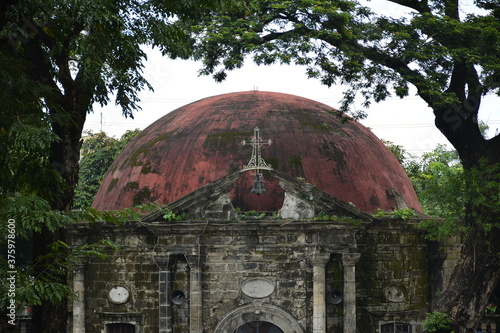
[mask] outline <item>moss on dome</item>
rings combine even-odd
[[[320,189],[367,212],[371,212],[379,208],[388,210],[397,205],[394,198],[384,194],[393,189],[400,194],[408,206],[420,211],[420,206],[410,181],[398,161],[375,135],[356,121],[345,121],[329,106],[294,95],[257,91],[226,94],[205,98],[168,113],[145,129],[127,145],[105,177],[93,205],[97,209],[118,209],[153,200],[167,204],[199,188],[236,171],[249,161],[252,147],[240,145],[242,140],[251,140],[254,127],[259,126],[262,140],[272,139],[273,143],[262,148],[262,156],[267,163],[292,177],[303,177]],[[237,184],[230,195],[233,202],[248,203],[249,207],[255,204],[262,210],[271,207],[281,207],[282,195],[273,195],[281,190],[279,182],[267,180],[265,186],[268,193],[259,197],[250,194],[248,189],[252,187],[254,177],[248,177]],[[119,186],[119,178],[137,182],[137,185]]]

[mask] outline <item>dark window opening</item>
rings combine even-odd
[[[390,323],[382,325],[381,326],[381,333],[411,333],[411,325],[406,323]]]
[[[106,333],[135,333],[135,325],[126,323],[113,323],[111,324],[107,324],[106,327]]]
[[[251,321],[253,322],[248,322],[242,325],[235,330],[234,333],[284,333],[279,327],[269,322],[261,321]]]

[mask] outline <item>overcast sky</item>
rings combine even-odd
[[[111,136],[120,137],[127,129],[144,128],[167,113],[189,103],[203,98],[225,93],[255,90],[289,93],[318,101],[337,109],[341,98],[342,87],[327,88],[314,79],[306,79],[305,67],[276,65],[270,66],[257,66],[248,61],[243,68],[228,73],[228,78],[223,83],[215,83],[211,77],[201,77],[197,75],[201,64],[190,61],[167,59],[155,51],[148,51],[148,61],[146,62],[145,75],[154,88],[154,92],[144,91],[140,93],[142,111],[135,112],[134,119],[125,119],[121,114],[121,109],[113,105],[114,101],[108,106],[102,108],[98,105],[94,105],[94,113],[89,115],[84,130],[89,130],[95,133],[101,130]],[[434,125],[432,110],[414,93],[405,99],[391,98],[378,104],[373,104],[368,111],[368,117],[360,122],[370,128],[379,138],[391,141],[402,146],[410,152],[417,155],[431,150],[439,143],[448,143]],[[487,96],[481,106],[480,118],[490,126],[490,137],[500,126],[500,98],[493,96]],[[383,0],[373,0],[371,4],[390,14],[400,9],[395,5]]]

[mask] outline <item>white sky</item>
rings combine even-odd
[[[189,103],[211,96],[227,93],[252,90],[280,92],[301,96],[324,103],[334,108],[338,108],[341,97],[342,87],[327,88],[314,79],[306,79],[305,67],[276,65],[270,66],[257,66],[249,61],[240,69],[228,73],[228,77],[223,83],[215,83],[211,77],[200,77],[197,72],[202,64],[189,61],[167,59],[155,51],[149,51],[145,69],[145,78],[154,86],[154,91],[141,91],[140,96],[142,110],[134,114],[134,119],[124,119],[119,107],[114,106],[114,100],[106,107],[94,106],[94,113],[88,116],[84,129],[96,132],[102,130],[111,136],[119,137],[128,129],[143,129],[167,113]],[[411,153],[417,155],[430,151],[439,143],[448,143],[434,125],[432,110],[417,96],[411,95],[404,99],[396,97],[371,106],[366,119],[360,122],[370,128],[379,138],[391,141],[402,146]],[[500,98],[495,96],[487,96],[481,106],[480,118],[490,126],[490,137],[494,135],[500,124]],[[383,0],[372,0],[371,5],[380,6],[380,10],[393,14],[398,6]]]

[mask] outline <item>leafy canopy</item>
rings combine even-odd
[[[109,137],[103,132],[95,134],[89,133],[82,146],[79,173],[79,179],[78,184],[75,190],[75,196],[74,209],[85,209],[90,207],[99,188],[101,181],[109,167],[117,156],[130,140],[140,133],[139,129],[134,130],[127,130],[119,140],[114,138]]]
[[[19,0],[12,2],[0,19],[0,37],[2,41],[4,55],[23,58],[30,63],[24,66],[34,65],[30,77],[50,88],[44,94],[44,101],[50,109],[58,105],[62,107],[64,96],[76,86],[81,88],[77,97],[89,112],[93,103],[108,104],[111,92],[116,96],[116,104],[122,106],[124,116],[132,116],[132,112],[139,108],[137,92],[145,88],[152,88],[142,75],[143,61],[147,57],[142,47],[146,45],[159,48],[163,54],[173,57],[187,58],[190,54],[189,45],[182,43],[186,38],[186,34],[176,23],[179,17],[189,17],[193,19],[216,8],[223,8],[227,5],[225,0],[181,1],[135,1],[127,2],[99,0],[68,1],[64,0],[35,1]],[[20,67],[28,72],[30,68]]]
[[[451,235],[459,235],[466,238],[474,234],[473,230],[487,235],[494,228],[500,228],[500,223],[496,220],[489,217],[498,213],[498,207],[496,203],[500,198],[497,191],[500,180],[500,166],[495,164],[487,166],[482,161],[479,167],[468,170],[464,170],[456,151],[448,148],[444,145],[439,145],[433,150],[418,158],[408,153],[404,148],[389,141],[384,141],[386,145],[398,159],[408,175],[418,196],[424,213],[431,216],[442,218],[435,220],[424,220],[420,223],[420,227],[426,229],[429,233],[428,238],[436,240],[442,240]],[[480,208],[471,212],[470,207]]]
[[[444,108],[464,100],[464,90],[450,89],[455,82],[474,96],[499,91],[500,77],[500,65],[497,60],[500,55],[500,35],[499,4],[495,1],[476,1],[476,6],[486,11],[484,15],[470,14],[460,18],[461,1],[436,1],[390,0],[405,9],[409,15],[392,17],[377,14],[370,9],[370,2],[365,6],[355,0],[303,0],[299,1],[253,0],[248,2],[248,7],[237,14],[208,17],[201,24],[193,23],[196,27],[198,57],[205,62],[201,74],[212,74],[217,81],[226,78],[226,71],[241,67],[246,55],[251,55],[257,64],[292,63],[306,66],[308,77],[316,78],[328,86],[344,84],[349,87],[345,93],[341,110],[347,112],[356,95],[364,96],[364,104],[367,108],[372,101],[378,102],[392,95],[403,97],[409,94],[410,85],[416,86],[420,96],[436,109]],[[363,111],[356,114],[360,117],[366,115]],[[458,81],[458,75],[467,76]]]
[[[40,331],[63,331],[66,324],[64,299],[72,293],[65,280],[74,263],[86,255],[100,255],[102,249],[113,245],[107,243],[73,247],[65,243],[58,231],[71,223],[82,220],[112,222],[130,218],[136,212],[98,212],[90,210],[83,213],[61,212],[70,208],[77,179],[81,134],[86,115],[95,103],[108,104],[112,95],[126,118],[139,108],[138,92],[144,88],[153,89],[143,76],[144,47],[158,47],[165,56],[187,58],[192,52],[186,33],[176,22],[181,18],[196,19],[202,15],[226,8],[230,1],[220,0],[147,1],[69,0],[0,0],[0,99],[2,103],[0,122],[0,217],[2,221],[15,220],[17,241],[38,239],[35,255],[16,265],[19,274],[16,284],[16,306],[61,302],[60,313],[47,313],[52,318],[35,324]],[[6,310],[8,288],[3,283],[0,287],[0,305]],[[0,248],[6,246],[7,228],[3,222],[0,228]],[[0,261],[0,273],[3,281],[10,267],[3,257]]]

